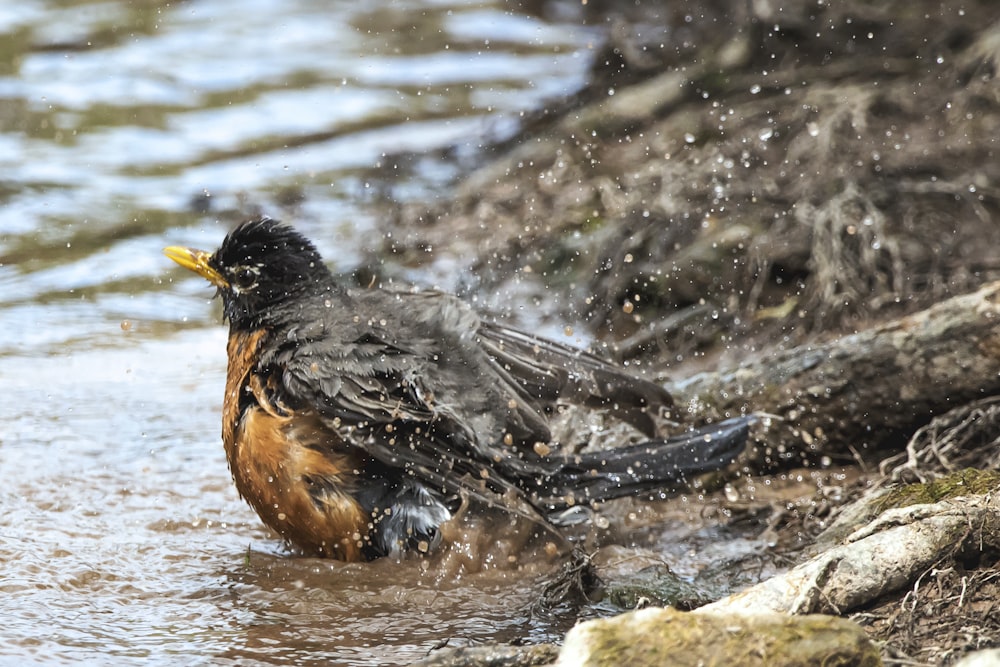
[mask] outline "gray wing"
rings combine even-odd
[[[533,447],[536,442],[550,442],[548,415],[560,400],[607,409],[647,432],[654,432],[648,409],[671,405],[670,395],[658,385],[626,375],[597,357],[571,347],[495,325],[484,324],[468,306],[451,296],[431,292],[398,294],[375,290],[344,293],[335,308],[317,309],[324,318],[285,333],[286,343],[265,362],[281,368],[285,391],[292,403],[310,405],[347,443],[361,448],[371,457],[448,493],[470,493],[490,502],[498,500],[485,490],[522,501],[533,481],[548,478],[565,463],[559,456],[540,456]]]
[[[662,386],[623,372],[607,362],[583,350],[498,325],[482,324],[479,333],[482,347],[492,359],[498,372],[505,372],[520,388],[522,394],[531,398],[535,403],[552,404],[560,400],[589,407],[607,410],[618,418],[631,424],[650,438],[657,434],[653,414],[673,407],[672,396]]]
[[[487,356],[474,341],[479,319],[466,305],[443,295],[415,294],[396,295],[362,291],[336,310],[327,309],[325,319],[285,332],[285,343],[264,362],[281,368],[286,400],[293,405],[309,405],[349,445],[361,448],[368,456],[411,475],[440,492],[472,495],[492,504],[502,498],[506,507],[537,520],[539,516],[515,481],[549,474],[556,466],[533,453],[519,450],[506,435],[512,427],[524,432],[544,427],[544,419],[522,404],[519,388],[496,376]],[[538,423],[526,426],[522,413]]]
[[[550,437],[545,413],[546,397],[533,397],[516,377],[492,358],[479,338],[481,323],[475,312],[457,298],[435,292],[397,293],[372,290],[352,293],[340,308],[322,310],[326,318],[286,333],[286,342],[273,361],[283,368],[286,388],[294,396],[313,405],[325,415],[351,422],[384,423],[403,421],[450,427],[481,449],[484,456],[494,459],[498,452],[491,448],[505,440],[519,442],[549,441]]]

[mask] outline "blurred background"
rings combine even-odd
[[[0,9],[0,182],[3,210],[0,232],[4,321],[24,325],[4,327],[0,350],[61,342],[39,336],[43,322],[52,337],[104,339],[106,322],[127,318],[168,325],[183,315],[205,312],[196,300],[180,299],[167,310],[157,297],[147,299],[138,290],[159,294],[164,267],[158,248],[166,241],[213,247],[236,218],[256,212],[295,219],[339,268],[354,269],[362,248],[375,245],[367,204],[374,186],[367,175],[385,164],[386,155],[409,151],[424,156],[419,165],[393,165],[394,196],[447,197],[441,185],[454,175],[453,163],[433,159],[444,150],[474,152],[481,144],[513,134],[520,114],[581,88],[600,29],[583,25],[572,3],[556,4],[549,13],[504,3],[388,2],[370,6],[340,1],[302,2],[25,2]]]

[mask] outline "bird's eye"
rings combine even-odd
[[[237,288],[244,289],[248,289],[254,286],[257,281],[257,269],[250,267],[241,267],[236,269],[233,275],[233,283]]]

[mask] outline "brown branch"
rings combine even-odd
[[[747,364],[734,372],[699,374],[671,388],[678,400],[708,406],[719,414],[758,410],[781,417],[766,439],[769,446],[763,457],[770,462],[852,454],[871,460],[903,447],[910,434],[939,414],[977,398],[1000,392],[1000,282],[993,282],[978,291],[943,301],[924,311],[824,344],[797,348]]]

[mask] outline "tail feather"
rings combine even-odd
[[[654,491],[676,492],[685,488],[688,477],[720,469],[732,462],[744,449],[755,416],[744,416],[702,427],[664,440],[653,440],[626,447],[594,452],[567,458],[566,463],[546,479],[546,499],[541,501],[554,513],[575,505],[597,502]]]

